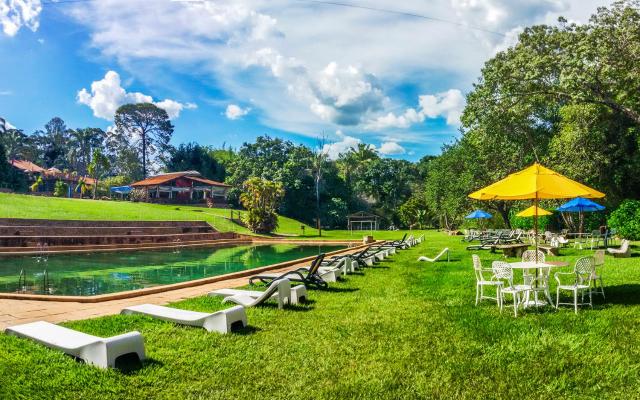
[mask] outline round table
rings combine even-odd
[[[510,267],[513,269],[527,270],[534,269],[538,270],[542,268],[553,268],[564,267],[569,265],[569,263],[564,261],[546,261],[543,263],[541,262],[537,263],[532,261],[530,262],[517,262],[509,263]],[[526,306],[534,305],[537,306],[548,304],[543,301],[538,301],[537,303],[533,300],[528,300],[523,304]],[[545,293],[550,305],[552,303],[549,291],[545,291]]]

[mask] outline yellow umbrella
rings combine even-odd
[[[515,215],[521,217],[532,217],[539,216],[552,215],[552,212],[550,212],[546,210],[539,207],[533,206],[532,206]]]
[[[570,179],[537,163],[521,171],[514,173],[499,181],[475,192],[469,195],[470,198],[481,200],[514,200],[537,199],[559,199],[579,197],[588,198],[603,198],[605,194]]]
[[[561,199],[578,197],[589,198],[603,198],[605,194],[570,179],[535,162],[533,165],[521,171],[509,175],[505,178],[495,183],[477,191],[469,195],[470,198],[481,200],[524,200],[529,199],[534,200],[534,214],[535,246],[538,251],[538,240],[537,236],[538,228],[538,199]]]

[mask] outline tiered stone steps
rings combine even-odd
[[[0,219],[0,253],[32,252],[76,250],[103,250],[125,248],[148,248],[199,245],[213,242],[233,240],[239,237],[234,233],[220,233],[204,221],[94,221],[19,219]]]

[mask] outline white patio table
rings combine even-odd
[[[537,263],[533,261],[531,262],[517,262],[509,263],[510,267],[515,270],[536,270],[536,277],[538,274],[540,269],[545,268],[555,268],[568,266],[570,264],[568,262],[560,261],[547,261],[543,263],[541,262]],[[532,306],[539,306],[548,304],[543,300],[539,300],[536,304],[535,300],[529,300],[527,292],[527,298],[524,304],[525,307]],[[548,282],[547,287],[545,291],[545,295],[547,299],[549,304],[553,304],[550,294],[549,289]],[[536,286],[538,284],[536,280]]]

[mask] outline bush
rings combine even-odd
[[[608,221],[609,227],[616,229],[619,235],[624,238],[632,240],[640,240],[640,201],[636,200],[625,200],[620,205],[611,215]]]
[[[64,182],[60,180],[57,180],[55,184],[53,194],[56,197],[66,197],[68,196],[68,192],[69,186]]]
[[[273,232],[278,226],[278,216],[276,212],[284,195],[284,190],[281,183],[254,177],[244,182],[243,187],[243,192],[240,197],[240,201],[247,211],[243,216],[243,221],[252,232],[265,234]]]

